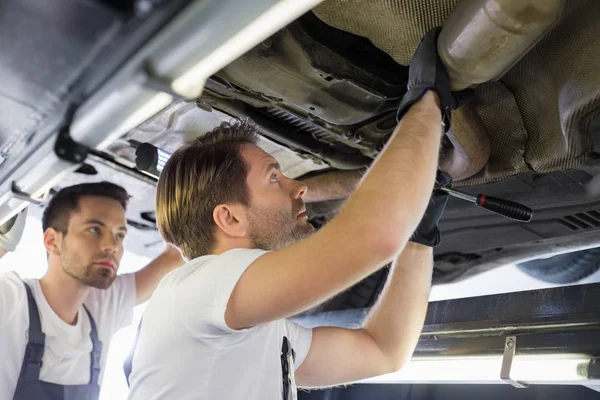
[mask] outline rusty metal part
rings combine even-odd
[[[530,50],[552,27],[558,21],[566,0],[467,0],[459,1],[445,21],[438,42],[438,52],[450,75],[453,89],[460,90],[476,84],[498,79]]]
[[[451,175],[454,181],[458,181],[466,179],[474,175],[484,167],[489,159],[491,151],[490,139],[481,119],[472,105],[468,104],[453,112],[452,115],[452,125],[451,130],[447,132],[447,136],[453,147],[447,150],[442,156],[439,163],[440,169]]]
[[[307,176],[296,178],[306,184],[308,189],[303,199],[307,203],[344,199],[351,195],[358,186],[364,173],[363,170],[329,170],[329,171],[309,173]]]

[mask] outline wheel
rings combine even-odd
[[[533,260],[516,265],[520,270],[535,278],[545,282],[560,284],[573,283],[581,280],[589,276],[595,272],[600,268],[600,248],[591,249],[558,255],[545,259]]]

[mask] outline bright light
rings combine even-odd
[[[362,383],[399,383],[403,382],[422,383],[501,383],[500,374],[502,362],[502,356],[481,356],[479,357],[438,357],[415,359],[410,361],[404,368],[397,372],[368,379]],[[528,383],[548,383],[582,381],[587,379],[586,373],[590,358],[579,355],[554,355],[550,356],[516,356],[513,361],[510,376],[512,380]]]
[[[157,148],[157,164],[156,168],[158,172],[162,172],[163,169],[171,155],[171,154],[159,148]]]
[[[198,97],[201,93],[207,78],[221,69],[270,36],[277,31],[283,28],[295,19],[318,5],[323,0],[281,0],[257,18],[244,27],[211,54],[205,57],[194,66],[173,81],[172,87],[175,92],[189,98]]]
[[[567,355],[562,357],[552,356],[551,360],[544,356],[527,356],[515,357],[511,369],[511,378],[521,381],[528,382],[543,382],[566,381],[578,381],[587,379],[587,367],[591,359],[576,355],[572,356]]]
[[[110,135],[108,139],[98,145],[97,148],[103,148],[112,142],[115,136],[119,136],[133,129],[150,118],[170,104],[172,103],[173,99],[171,95],[162,92],[158,92],[145,103],[134,111],[114,129],[115,135]]]

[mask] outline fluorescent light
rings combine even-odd
[[[530,382],[578,381],[587,380],[587,366],[591,359],[579,356],[565,356],[557,358],[556,356],[549,360],[544,356],[516,356],[511,367],[511,378],[519,381]]]
[[[166,163],[172,154],[166,151],[159,148],[157,148],[157,155],[158,155],[156,168],[159,173],[162,172],[163,169]]]
[[[206,79],[282,28],[323,1],[321,0],[281,0],[274,5],[239,31],[215,50],[173,81],[172,87],[175,92],[188,98],[194,98],[200,95],[204,86]]]
[[[151,117],[171,103],[173,99],[171,95],[145,88],[133,79],[131,81],[115,90],[108,91],[102,96],[97,96],[96,101],[85,104],[77,114],[74,122],[71,127],[71,136],[76,142],[91,148],[102,150],[126,133]]]
[[[103,148],[109,145],[115,138],[123,135],[147,120],[163,109],[167,106],[172,103],[173,99],[171,95],[162,92],[158,92],[153,96],[147,102],[136,109],[114,129],[114,133],[108,137],[108,139],[98,144],[96,148]]]
[[[413,359],[399,371],[361,381],[363,383],[501,383],[500,374],[502,362],[502,356],[481,356],[477,357],[437,357]],[[590,357],[579,355],[549,355],[547,356],[516,356],[512,365],[510,376],[513,380],[526,383],[566,383],[583,381],[587,380],[587,366],[590,361]]]

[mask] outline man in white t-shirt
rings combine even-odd
[[[132,322],[134,306],[148,300],[161,279],[165,274],[184,263],[178,250],[170,246],[147,266],[134,274],[117,274],[123,251],[123,240],[127,232],[125,212],[128,196],[126,190],[107,181],[73,186],[62,189],[50,200],[43,214],[44,243],[48,257],[48,270],[41,279],[21,279],[16,272],[0,272],[0,400],[55,400],[70,399],[97,400],[111,337],[116,331]],[[23,232],[26,212],[21,212],[11,224],[12,228],[0,236],[1,255],[14,250]]]
[[[436,191],[424,217],[434,185],[443,122],[447,130],[450,125],[450,110],[458,105],[449,88],[449,79],[436,53],[437,30],[425,36],[411,63],[409,85],[397,115],[402,121],[375,162],[337,216],[315,234],[307,219],[304,201],[307,186],[284,176],[276,160],[256,146],[257,129],[249,122],[223,124],[204,137],[176,151],[163,168],[157,190],[157,223],[165,241],[178,247],[189,262],[163,279],[146,308],[132,364],[130,400],[170,399],[287,400],[296,398],[296,387],[321,387],[346,383],[398,370],[411,356],[423,325],[432,275],[433,247],[439,243],[438,222],[448,197]],[[362,328],[353,330],[330,327],[307,329],[285,319],[309,309],[359,281],[391,261],[395,261],[385,288]],[[441,173],[439,184],[449,184],[448,177]]]

